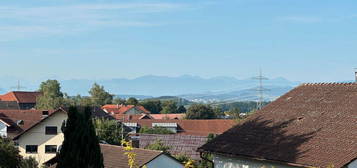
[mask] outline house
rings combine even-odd
[[[151,128],[156,127],[165,128],[172,131],[175,134],[144,134],[142,133],[132,134],[131,139],[138,144],[140,148],[144,148],[148,145],[153,143],[157,140],[161,140],[164,145],[170,146],[169,150],[171,154],[183,154],[195,160],[200,160],[200,153],[196,151],[198,148],[207,142],[209,134],[213,134],[218,135],[233,127],[237,122],[233,120],[223,120],[221,119],[215,120],[166,120],[144,119],[146,120],[129,121],[126,123],[136,124],[136,128],[139,129],[142,127],[146,127]]]
[[[336,168],[357,168],[357,83],[320,83],[318,84],[304,84],[297,87],[250,116],[243,122],[225,132],[217,137],[212,141],[199,148],[199,152],[208,152],[214,155],[213,161],[216,168],[221,168],[225,167],[234,168],[280,167],[286,168],[303,167],[324,167],[333,166]]]
[[[190,135],[207,136],[210,134],[220,134],[234,126],[237,122],[234,120],[215,119],[205,120],[175,120],[177,119],[167,120],[146,119],[144,120],[127,120],[123,122],[127,124],[131,123],[130,124],[136,123],[137,128],[136,126],[137,132],[140,128],[145,127],[151,128],[155,127],[159,127],[166,128],[177,134]]]
[[[48,116],[51,112],[52,114],[53,110],[49,111],[37,110],[0,110],[0,124],[1,132],[0,134],[5,137],[12,138],[21,133],[25,130],[29,128],[33,125],[40,121],[44,118]]]
[[[20,109],[22,110],[31,109],[35,108],[37,99],[41,94],[41,92],[37,92],[17,91],[12,91],[0,96],[0,109]]]
[[[157,151],[144,149],[135,148],[131,151],[136,154],[135,161],[139,167],[143,167],[144,165],[148,168],[183,168],[184,166],[177,160],[168,154],[161,151]],[[103,155],[104,163],[104,168],[129,168],[127,155],[125,155],[125,151],[122,146],[118,146],[105,144],[100,144],[101,151]],[[56,168],[57,159],[56,157],[45,163],[51,168]]]
[[[139,146],[140,148],[144,148],[158,140],[160,140],[165,146],[169,146],[171,148],[167,150],[171,153],[169,154],[175,155],[182,154],[187,156],[194,160],[201,160],[200,155],[200,153],[196,151],[198,148],[206,143],[208,139],[207,136],[188,135],[176,134],[161,134],[163,135],[155,134],[138,134],[139,140]]]
[[[64,136],[61,130],[62,122],[67,119],[67,110],[60,108],[53,111],[47,111],[25,110],[22,111],[22,117],[15,112],[6,114],[12,114],[12,116],[7,116],[14,121],[17,118],[16,123],[20,123],[21,120],[23,126],[19,128],[21,132],[13,138],[19,149],[21,156],[26,157],[34,157],[39,163],[41,165],[45,162],[54,157],[64,139]],[[99,108],[92,108],[91,111],[93,117],[97,118],[101,118],[114,119],[105,112]]]
[[[34,157],[39,163],[41,166],[45,162],[54,157],[59,147],[62,143],[64,139],[64,136],[61,130],[62,122],[67,119],[67,112],[62,109],[58,109],[51,113],[47,116],[38,122],[28,128],[14,138],[14,140],[18,146],[21,156],[26,157]]]
[[[106,112],[113,115],[124,114],[149,114],[150,112],[142,106],[138,105],[139,106],[131,105],[118,105],[108,104],[103,106],[102,105],[102,109]]]

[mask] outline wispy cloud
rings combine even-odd
[[[39,35],[52,35],[62,33],[70,33],[82,31],[88,31],[105,27],[132,27],[155,26],[161,25],[162,23],[154,21],[148,17],[155,13],[165,13],[177,11],[190,8],[189,5],[176,3],[117,3],[115,4],[82,4],[67,6],[53,6],[31,7],[10,6],[0,7],[0,36],[2,36],[2,41]]]
[[[322,22],[323,20],[323,19],[319,17],[303,16],[286,16],[284,17],[280,17],[276,18],[277,20],[282,21],[292,22],[303,23],[315,23]]]

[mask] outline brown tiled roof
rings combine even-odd
[[[133,108],[135,108],[140,111],[142,111],[142,113],[150,113],[150,111],[149,111],[142,106],[128,105],[118,105],[112,104],[109,104],[102,106],[102,109],[107,111],[108,113],[117,114],[124,114],[128,111]]]
[[[57,108],[59,109],[49,111],[49,115],[46,117],[40,117],[42,118],[38,120],[32,120],[35,122],[28,126],[22,130],[22,132],[14,137],[14,139],[18,139],[21,136],[26,132],[34,127],[45,120],[50,117],[54,114],[60,111],[67,113],[68,109],[59,107],[61,108]],[[111,119],[115,119],[113,118],[101,109],[96,107],[94,107],[89,110],[91,110],[91,114],[93,118],[100,118]],[[35,119],[38,119],[40,114],[42,115],[42,111],[36,110],[21,110],[25,113],[28,113],[32,111],[37,113],[32,116],[37,118]],[[1,110],[0,112],[1,114]]]
[[[104,164],[106,168],[129,168],[127,155],[123,154],[126,152],[121,146],[110,145],[104,144],[100,144],[101,150],[104,160]],[[136,163],[140,166],[142,166],[146,164],[162,154],[164,153],[160,151],[148,150],[144,149],[134,148],[132,152],[136,153]]]
[[[8,93],[7,93],[3,95],[0,95],[0,101],[15,101],[19,103],[36,103],[36,98],[42,94],[39,92],[33,92],[17,91],[13,91]]]
[[[150,144],[154,143],[156,140],[160,140],[164,143],[163,144],[170,147],[169,151],[171,155],[184,154],[195,160],[200,160],[200,154],[201,153],[197,152],[197,148],[201,146],[207,142],[207,137],[205,136],[184,135],[180,134],[167,134],[163,135],[145,134],[139,134],[139,144],[140,148],[144,148]]]
[[[134,122],[138,123],[141,127],[145,126],[150,128],[151,126],[152,128],[152,123],[177,123],[178,127],[178,133],[187,135],[208,136],[210,133],[215,134],[220,134],[224,132],[234,126],[237,123],[233,120],[214,119],[212,120],[175,120],[177,119],[171,120],[160,120],[150,119],[146,119],[144,120],[135,120],[123,121],[126,122]]]
[[[332,164],[336,167],[341,167],[356,159],[357,157],[357,84],[353,83],[345,84],[323,84],[304,84],[290,91],[251,116],[244,122],[227,131],[216,138],[211,142],[202,146],[200,150],[232,156],[241,157],[255,158],[307,166],[325,167]]]
[[[103,155],[104,163],[104,167],[107,168],[129,168],[128,163],[128,158],[126,154],[125,156],[125,151],[122,146],[111,145],[107,144],[100,144],[101,151]],[[137,148],[135,148],[131,151],[136,154],[135,163],[140,167],[150,162],[161,155],[167,155],[161,151],[150,150]],[[44,163],[47,165],[51,168],[55,168],[57,164],[57,157],[55,157]]]
[[[25,130],[29,129],[29,128],[43,119],[42,112],[41,110],[0,110],[0,119],[11,125],[9,129],[8,130],[9,133],[13,136],[22,132]],[[19,125],[15,124],[22,119],[23,123],[24,124]],[[53,111],[49,111],[49,114],[53,113]]]

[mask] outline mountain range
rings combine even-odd
[[[70,95],[75,95],[79,94],[84,95],[88,95],[88,90],[90,89],[94,82],[104,86],[111,94],[114,94],[124,98],[131,97],[136,97],[141,99],[168,95],[173,96],[179,96],[188,100],[205,101],[223,101],[246,100],[253,100],[257,99],[257,93],[255,90],[259,83],[257,80],[251,79],[239,79],[232,77],[223,76],[210,78],[203,78],[198,76],[186,75],[174,77],[148,75],[132,79],[121,78],[97,80],[83,79],[73,79],[60,81],[63,93],[64,92]],[[263,81],[264,86],[270,90],[264,93],[267,100],[274,99],[299,84],[299,82],[290,81],[282,77]],[[0,83],[0,91],[5,92],[11,90],[12,87],[17,85],[17,81],[13,78],[11,79]],[[36,90],[41,82],[20,81],[22,85],[26,86],[26,90]],[[7,80],[0,77],[1,81]]]

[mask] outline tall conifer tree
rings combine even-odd
[[[103,161],[103,156],[100,150],[99,141],[96,135],[91,116],[91,111],[89,107],[82,108],[70,107],[68,111],[68,119],[64,122],[62,126],[62,130],[64,133],[64,139],[61,150],[58,157],[58,161],[57,168],[104,168]]]

